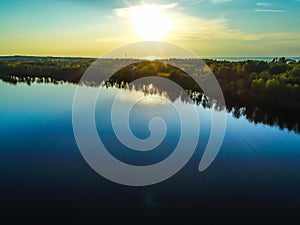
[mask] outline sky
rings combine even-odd
[[[202,57],[235,57],[258,56],[300,56],[300,0],[176,0],[172,1],[168,0],[131,1],[126,0],[9,0],[0,0],[0,55],[38,55],[61,56],[90,56],[97,57],[119,46],[138,41],[163,41],[173,43],[189,49]]]

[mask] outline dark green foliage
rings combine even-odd
[[[241,106],[264,106],[287,110],[300,111],[300,62],[283,58],[274,58],[273,61],[269,62],[249,60],[238,62],[234,62],[210,60],[204,60],[215,75],[223,91],[227,105],[237,101]],[[0,57],[0,78],[5,81],[15,84],[19,82],[27,82],[29,86],[33,82],[50,82],[57,83],[64,81],[78,83],[83,74],[88,67],[95,59],[89,58],[70,58],[48,57]],[[141,63],[132,64],[117,72],[111,79],[115,82],[121,81],[130,82],[136,79],[147,76],[160,76],[174,81],[185,89],[199,91],[200,89],[190,77],[181,70],[165,63],[152,61],[140,62]],[[189,64],[188,58],[184,63]],[[114,63],[118,63],[118,59],[115,59]]]
[[[181,70],[175,67],[164,62],[154,61],[141,61],[141,62],[128,65],[115,73],[110,80],[116,82],[124,81],[129,83],[135,80],[143,77],[152,76],[157,76],[166,78],[171,80],[175,82],[184,89],[186,90],[201,91],[200,87],[197,85],[191,77]]]
[[[50,78],[56,80],[75,82],[75,83],[79,81],[83,73],[94,60],[95,59],[79,58],[71,58],[49,57],[27,57],[18,56],[14,57],[0,57],[0,78],[7,81],[11,76],[15,76],[22,80],[22,78],[29,77],[36,77],[42,79],[46,79]]]
[[[232,62],[224,62],[212,60],[208,60],[207,64],[208,64],[216,76],[223,91],[226,101],[230,102],[235,99],[244,105],[254,104],[258,106],[265,106],[279,108],[289,110],[295,110],[300,111],[300,62],[295,62],[295,61],[283,58],[275,58],[272,62],[254,61]]]

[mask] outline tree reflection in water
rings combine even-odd
[[[112,87],[134,91],[142,91],[146,95],[151,95],[155,94],[164,96],[173,102],[179,99],[184,103],[201,105],[205,108],[209,108],[213,107],[217,110],[223,110],[219,107],[217,102],[209,98],[199,91],[186,90],[186,94],[172,90],[162,90],[152,84],[150,89],[148,84],[136,86],[134,84],[122,81],[120,82],[114,81],[103,81],[99,84],[91,81],[78,84],[78,82],[61,80],[56,80],[50,77],[34,77],[26,76],[28,77],[10,76],[2,76],[2,80],[11,84],[16,85],[19,83],[27,83],[29,86],[33,83],[53,84],[57,85],[62,84],[69,84],[84,85],[94,87],[102,86],[108,88],[112,88]],[[231,114],[236,118],[244,117],[249,121],[256,124],[264,124],[270,126],[276,126],[282,129],[286,129],[300,134],[300,121],[299,112],[290,110],[284,110],[279,108],[263,106],[254,104],[250,104],[244,105],[240,104],[235,100],[226,98],[226,111]]]

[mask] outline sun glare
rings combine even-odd
[[[171,21],[169,17],[164,13],[162,11],[158,6],[152,5],[147,5],[143,6],[138,6],[134,8],[131,12],[131,18],[134,24],[140,39],[147,41],[159,41],[163,39],[168,31],[170,30],[171,26]]]

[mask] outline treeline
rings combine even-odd
[[[221,61],[213,60],[204,60],[215,75],[222,89],[227,104],[237,104],[243,106],[251,106],[270,107],[287,110],[300,111],[300,62],[284,58],[275,58],[270,62],[250,60],[238,62]],[[0,57],[0,78],[5,81],[12,83],[25,82],[29,84],[32,82],[49,82],[58,83],[61,81],[66,81],[74,83],[78,83],[83,74],[95,59],[91,58],[70,58],[48,57]],[[170,79],[176,82],[185,89],[199,91],[199,87],[193,81],[189,76],[177,68],[169,65],[168,62],[144,61],[127,66],[116,73],[111,78],[113,82],[123,81],[130,82],[141,77],[156,75]],[[182,67],[187,67],[192,59],[180,60]],[[110,59],[112,64],[118,64],[118,59]]]
[[[169,79],[175,82],[181,87],[186,90],[201,91],[201,89],[197,83],[187,74],[178,68],[169,64],[164,61],[143,61],[134,63],[127,66],[116,72],[110,79],[113,82],[124,81],[129,83],[141,78],[149,76],[157,76]],[[184,67],[184,61],[179,64]],[[168,87],[163,87],[166,88]]]
[[[251,60],[240,62],[233,62],[209,60],[206,62],[217,78],[222,89],[226,100],[230,102],[234,101],[246,105],[255,105],[272,107],[284,109],[290,109],[300,111],[300,62],[284,58],[274,58],[271,62],[257,61],[251,61]]]
[[[82,75],[88,67],[95,59],[91,58],[73,58],[51,57],[28,57],[16,56],[14,57],[0,57],[0,78],[5,81],[9,81],[12,83],[23,82],[27,82],[28,84],[32,81],[47,82],[51,80],[62,81],[66,81],[75,83],[79,82]]]

